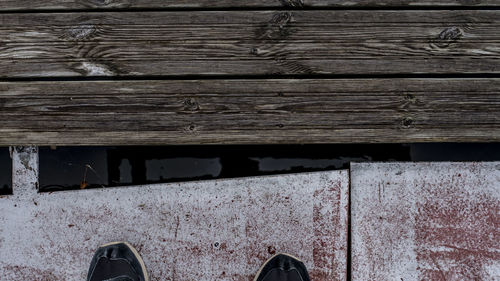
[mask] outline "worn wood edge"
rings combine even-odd
[[[160,9],[171,8],[175,9],[184,8],[204,9],[223,8],[297,8],[320,7],[324,8],[331,7],[398,7],[402,8],[407,7],[427,7],[431,6],[440,7],[495,7],[500,6],[500,1],[496,0],[431,0],[427,1],[423,0],[408,1],[402,0],[383,0],[379,1],[369,0],[343,1],[344,0],[256,0],[252,1],[222,0],[213,1],[209,0],[172,0],[168,1],[156,0],[144,0],[140,1],[122,0],[113,1],[107,0],[75,0],[71,1],[55,0],[0,0],[0,11],[44,10],[55,10],[60,11],[67,10],[88,9],[86,10],[99,9]]]
[[[218,134],[207,134],[195,137],[182,135],[171,132],[160,132],[156,131],[135,133],[125,132],[113,132],[99,133],[71,131],[61,132],[43,132],[39,133],[29,132],[6,132],[0,129],[0,133],[5,137],[0,139],[0,146],[13,145],[30,145],[47,146],[51,145],[62,146],[95,146],[116,145],[121,146],[144,145],[241,145],[288,144],[338,144],[349,143],[364,144],[387,143],[421,143],[444,142],[469,143],[477,142],[484,143],[500,142],[500,129],[464,130],[443,131],[442,129],[424,130],[419,133],[405,133],[398,130],[331,130],[313,131],[309,130],[285,131],[249,131],[245,132],[237,131],[230,132],[226,131]]]

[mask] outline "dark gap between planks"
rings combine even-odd
[[[425,73],[419,74],[401,73],[399,74],[301,74],[267,75],[170,75],[154,76],[150,75],[138,76],[121,75],[123,76],[98,76],[86,77],[78,76],[56,77],[20,77],[0,78],[0,82],[39,82],[48,81],[59,82],[72,81],[76,82],[95,81],[159,81],[163,80],[167,81],[172,80],[239,80],[243,79],[248,80],[260,80],[264,79],[271,80],[302,79],[401,79],[410,78],[433,79],[457,79],[461,78],[465,79],[482,78],[500,78],[500,73],[461,73],[439,74],[431,74]]]
[[[9,148],[7,147],[0,147],[0,195],[12,194],[12,162],[10,157]]]
[[[500,161],[500,143],[424,143],[420,144],[351,144],[309,145],[241,145],[185,146],[79,147],[40,147],[40,191],[45,192],[86,188],[91,188],[200,180],[256,176],[278,174],[320,171],[339,169],[348,169],[350,162],[383,161]],[[0,147],[0,195],[12,194],[12,165],[8,147]]]
[[[224,145],[202,146],[94,147],[40,147],[40,188],[42,192],[73,189],[146,184],[244,177],[341,169],[348,169],[350,162],[387,161],[500,161],[500,143],[471,144],[447,143],[433,143],[429,144],[352,144],[312,145]]]
[[[14,10],[10,9],[0,10],[0,14],[33,13],[82,13],[127,12],[181,12],[185,11],[190,12],[217,11],[225,12],[226,11],[320,11],[337,10],[341,11],[348,10],[356,10],[361,11],[365,10],[372,11],[390,11],[413,10],[411,11],[428,10],[444,11],[451,10],[500,10],[500,6],[485,6],[461,5],[439,6],[428,5],[416,6],[375,6],[327,6],[323,7],[317,6],[305,6],[301,7],[279,6],[249,7],[171,7],[149,8],[120,8],[118,7],[112,8],[60,9],[22,9]]]

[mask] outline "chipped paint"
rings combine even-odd
[[[429,163],[407,164],[400,163],[364,164],[352,164],[351,169],[351,179],[352,277],[356,280],[500,280],[500,245],[497,240],[500,235],[500,163]]]
[[[84,190],[37,194],[33,197],[9,196],[0,200],[0,275],[3,280],[84,280],[93,253],[98,245],[114,240],[127,240],[137,247],[144,259],[153,280],[251,280],[262,263],[276,252],[287,252],[302,258],[309,269],[313,280],[345,280],[346,264],[348,184],[348,171],[325,172],[185,183]]]

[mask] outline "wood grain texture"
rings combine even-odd
[[[196,80],[150,81],[26,82],[0,82],[0,145],[108,145],[225,144],[316,143],[436,142],[500,141],[500,79],[338,79],[302,80],[279,79],[275,80]]]
[[[269,7],[291,7],[295,8],[308,7],[398,7],[433,6],[441,7],[452,6],[485,7],[500,6],[500,0],[377,0],[356,0],[352,1],[338,0],[254,0],[250,1],[232,0],[143,0],[136,1],[132,0],[0,0],[0,10],[6,11],[17,10],[60,10],[83,9],[122,9],[145,8],[151,9],[158,8],[246,8]]]
[[[354,74],[401,74],[418,73],[441,74],[466,73],[500,73],[500,10],[421,11],[364,11],[360,10],[338,11],[316,11],[220,11],[63,13],[40,13],[0,14],[0,77],[120,76],[207,75]]]

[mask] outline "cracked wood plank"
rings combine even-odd
[[[127,0],[23,0],[0,0],[0,11],[31,10],[62,10],[85,9],[124,9],[145,8],[149,9],[162,8],[249,8],[268,7],[272,8],[285,7],[299,8],[316,7],[409,7],[430,6],[443,7],[454,6],[477,7],[489,7],[500,6],[500,1],[496,0],[356,0],[352,1],[338,0],[255,0],[251,1],[231,0],[154,0],[141,0],[139,1]]]
[[[351,164],[351,173],[352,280],[402,280],[406,281],[431,280],[482,280],[487,281],[500,280],[500,246],[498,242],[500,235],[500,162],[478,163],[380,163]]]
[[[25,198],[9,196],[0,199],[0,276],[6,280],[84,280],[93,254],[98,245],[112,241],[129,241],[139,250],[145,262],[152,280],[219,280],[246,281],[252,279],[263,262],[275,253],[286,252],[300,257],[308,268],[313,280],[346,280],[348,184],[348,171],[326,172],[238,179],[86,190],[36,194]]]
[[[12,82],[0,82],[0,104],[2,108],[0,123],[0,145],[116,145],[223,144],[315,143],[436,142],[500,141],[500,79],[415,79],[306,79],[228,80],[110,81]]]
[[[300,75],[323,74],[416,74],[499,73],[500,10],[462,10],[368,11],[358,10],[336,11],[311,11],[189,11],[70,13],[30,13],[0,14],[0,77],[128,76],[225,75]]]

